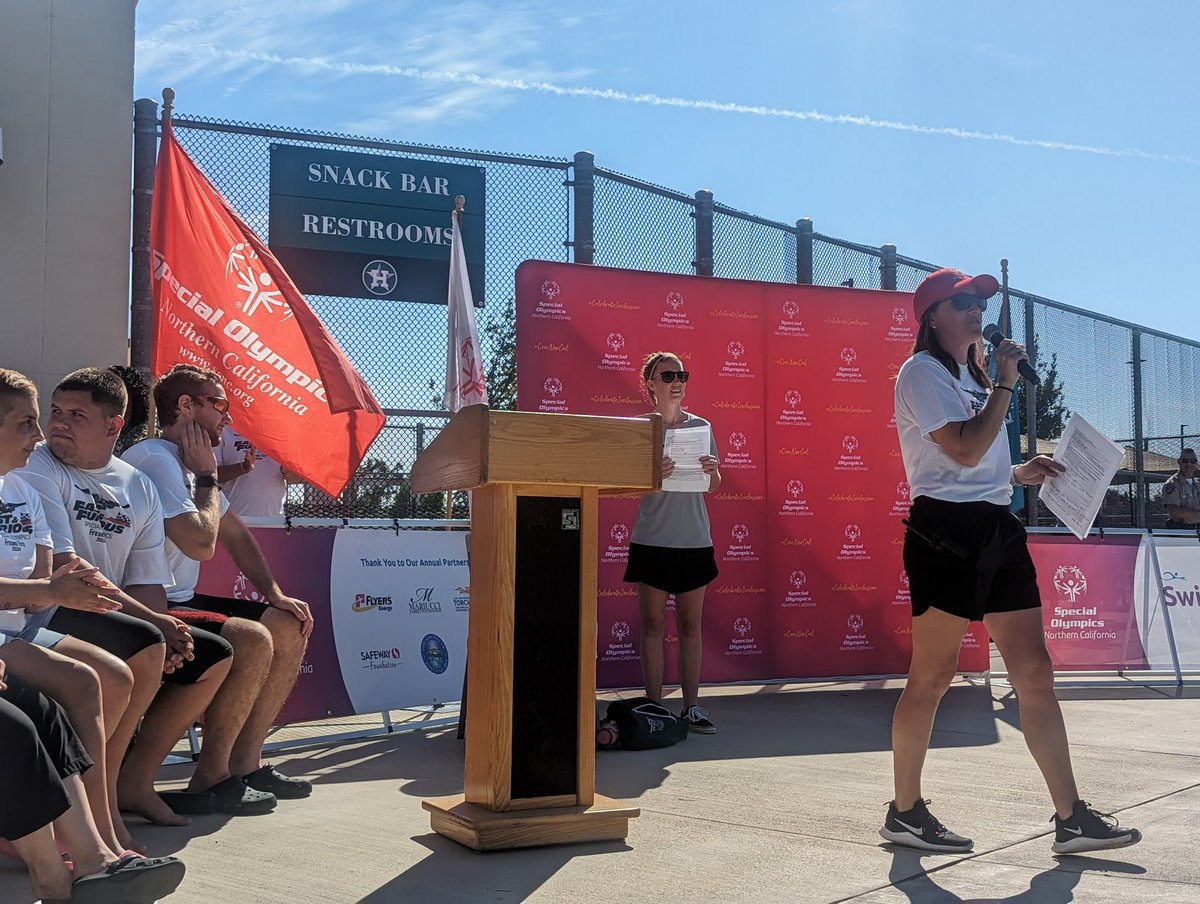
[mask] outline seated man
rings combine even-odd
[[[218,375],[192,366],[178,365],[155,383],[154,398],[163,438],[145,440],[130,447],[123,458],[152,479],[163,502],[168,555],[175,583],[166,591],[172,612],[195,626],[210,627],[231,643],[235,652],[234,665],[205,719],[204,750],[215,746],[227,760],[229,772],[244,779],[248,787],[286,798],[306,797],[311,791],[310,782],[282,775],[270,765],[262,765],[262,744],[295,683],[313,623],[308,604],[285,595],[275,580],[257,542],[220,492],[214,448],[220,443],[222,431],[231,421],[228,401]],[[215,597],[196,593],[200,562],[212,557],[219,541],[265,602]],[[189,787],[197,791],[204,787],[199,768]]]
[[[110,371],[91,368],[74,372],[61,380],[52,397],[47,442],[34,450],[27,467],[20,472],[39,493],[53,534],[55,567],[77,554],[96,566],[122,590],[118,596],[128,621],[164,634],[178,659],[160,691],[161,667],[144,707],[145,715],[134,750],[120,764],[133,732],[114,742],[119,770],[116,795],[121,808],[163,825],[186,825],[186,813],[211,812],[215,800],[209,795],[155,794],[154,780],[165,757],[212,700],[230,668],[231,646],[215,634],[191,629],[166,612],[164,586],[171,583],[158,495],[150,479],[112,454],[126,402],[123,383]],[[48,627],[124,656],[127,642],[106,617],[58,608],[37,616]],[[212,784],[231,777],[219,764]]]

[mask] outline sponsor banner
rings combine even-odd
[[[391,532],[387,531],[339,530],[333,548],[330,572],[332,615],[342,679],[357,712],[369,712],[404,706],[440,703],[461,698],[466,652],[469,577],[464,532],[432,531]]]
[[[1200,670],[1200,546],[1194,537],[1170,537],[1155,535],[1153,539],[1162,576],[1161,595],[1149,558],[1149,541],[1144,538],[1138,557],[1133,581],[1135,604],[1134,608],[1149,667],[1155,669],[1170,669],[1174,668],[1166,622],[1169,618],[1181,670]]]

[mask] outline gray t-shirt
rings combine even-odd
[[[676,548],[703,548],[712,546],[710,525],[703,492],[655,492],[642,495],[630,541],[642,545]],[[685,421],[677,427],[664,429],[664,445],[670,429],[710,426],[708,421],[685,411]],[[710,442],[710,454],[718,458],[718,452],[714,437]]]

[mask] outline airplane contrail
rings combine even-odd
[[[460,84],[514,91],[540,93],[563,97],[578,97],[619,103],[665,107],[873,128],[1092,155],[1194,165],[1200,165],[1200,159],[1187,155],[1167,154],[1136,148],[1115,148],[1045,139],[1028,138],[1002,133],[981,131],[950,126],[931,126],[859,115],[827,113],[740,103],[629,92],[607,88],[562,85],[547,81],[496,77],[467,72],[456,72],[379,64],[368,64],[333,60],[323,57],[301,57],[217,48],[212,46],[147,40],[138,42],[143,47],[181,51],[194,58],[198,51],[233,62],[261,63],[348,75],[378,75],[436,82]]]

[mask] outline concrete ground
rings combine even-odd
[[[189,870],[170,904],[293,904],[297,902],[653,902],[992,902],[1200,902],[1200,864],[1192,845],[1200,826],[1200,688],[1076,688],[1060,690],[1083,797],[1145,832],[1141,845],[1103,855],[1053,857],[1049,798],[1021,737],[1015,700],[1005,686],[957,682],[942,704],[926,769],[925,792],[941,820],[977,842],[971,856],[923,855],[883,845],[877,834],[891,793],[889,724],[902,681],[705,689],[705,701],[720,732],[658,751],[597,753],[598,792],[640,806],[626,842],[477,854],[431,832],[421,799],[462,792],[462,746],[452,727],[288,750],[273,758],[285,772],[310,776],[317,786],[309,801],[283,802],[273,814],[257,817],[200,816],[185,830],[130,824],[154,854],[178,854]],[[31,899],[21,867],[0,861],[0,902],[18,904]],[[163,778],[178,785],[189,767],[167,766]]]

